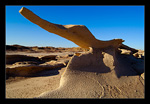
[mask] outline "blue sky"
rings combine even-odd
[[[50,6],[28,6],[20,5],[22,6],[17,6],[13,5],[15,6],[6,6],[6,12],[5,10],[6,18],[6,44],[9,45],[16,44],[28,46],[43,46],[64,47],[78,47],[77,45],[70,41],[52,33],[50,33],[36,25],[31,22],[23,17],[18,11],[22,8],[20,7],[25,7],[32,11],[39,16],[44,19],[53,23],[65,25],[70,24],[83,25],[87,26],[87,27],[96,38],[100,40],[110,40],[116,38],[120,38],[125,40],[124,44],[129,46],[133,48],[140,49],[144,50],[144,6],[90,6]]]

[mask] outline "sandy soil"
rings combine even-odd
[[[36,77],[27,77],[29,78],[21,77],[11,78],[7,80],[6,81],[6,98],[32,98],[37,96],[46,91],[50,91],[55,89],[59,87],[59,83],[61,75],[65,69],[65,67],[59,70],[55,69],[55,70],[46,71],[42,73],[41,73]]]
[[[38,74],[34,77],[10,77],[10,78],[6,80],[6,98],[33,98],[38,96],[45,92],[49,92],[53,90],[58,88],[60,83],[60,79],[62,74],[66,68],[67,67],[62,67],[60,68],[54,69],[52,70],[44,71]],[[16,54],[22,55],[26,55],[30,56],[39,57],[49,55],[59,55],[61,56],[69,54],[73,54],[73,52],[66,52],[46,53],[36,53],[18,52],[6,52],[6,55],[18,55]],[[142,74],[143,76],[139,78],[143,78],[142,80],[144,84],[144,81],[144,74]],[[106,86],[106,88],[108,87],[110,86]],[[64,60],[63,57],[62,60]],[[116,92],[112,93],[115,94],[115,93]],[[138,94],[141,95],[141,93]]]
[[[65,52],[59,53],[61,52],[48,53],[43,52],[39,53],[34,53],[20,52],[14,52],[16,53],[12,52],[6,52],[6,55],[25,55],[29,56],[38,57],[49,55],[61,55],[74,54],[76,52]]]
[[[43,71],[43,72],[36,75],[36,77],[10,77],[10,78],[6,80],[6,98],[32,98],[37,96],[46,91],[50,91],[56,89],[58,86],[59,88],[59,83],[61,75],[65,69],[65,67],[61,67],[63,68],[53,69],[55,70]],[[37,57],[41,56],[52,55],[63,55],[72,54],[71,52],[55,53],[34,53],[18,52],[6,52],[6,55],[24,55]]]

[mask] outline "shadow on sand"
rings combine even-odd
[[[59,70],[60,70],[66,66],[62,66],[64,67],[61,67],[53,69],[43,71],[32,75],[29,77],[45,77],[43,76],[47,77],[45,76],[51,76],[58,75],[59,74]]]

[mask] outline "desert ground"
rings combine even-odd
[[[20,14],[31,22],[37,25],[47,31],[53,33],[73,42],[80,47],[62,48],[64,47],[52,47],[48,46],[44,47],[32,46],[10,45],[6,45],[6,66],[5,70],[6,78],[6,98],[31,98],[38,99],[61,98],[95,98],[99,99],[118,98],[145,98],[145,81],[144,58],[144,51],[133,48],[122,43],[126,40],[120,39],[113,39],[105,41],[97,39],[94,36],[85,25],[72,25],[74,24],[63,25],[50,22],[41,18],[25,7],[22,7],[19,11]]]
[[[56,67],[48,66],[48,70],[42,69],[42,71],[38,72],[38,70],[30,76],[27,72],[26,76],[24,71],[23,74],[22,74],[18,72],[20,74],[14,75],[12,74],[13,72],[10,73],[13,75],[8,75],[7,70],[6,73],[6,98],[32,98],[37,96],[46,91],[50,91],[55,89],[59,87],[59,83],[61,75],[64,71],[68,62],[73,54],[76,52],[81,52],[81,53],[86,50],[83,49],[83,50],[80,48],[73,48],[75,49],[69,48],[62,48],[46,47],[48,48],[42,47],[26,47],[18,45],[13,45],[11,46],[7,45],[6,48],[6,70],[9,68],[12,68],[12,70],[17,70],[26,68],[31,69],[27,67],[31,65],[37,65],[36,63],[39,61],[35,60],[31,60],[35,57],[36,58],[38,58],[46,56],[51,56],[55,58],[53,59],[47,58],[47,60],[42,63],[47,62],[46,65],[52,65]],[[21,58],[17,59],[18,56],[16,55],[25,56],[31,56],[31,59],[24,59],[27,57],[19,57]],[[52,63],[47,63],[51,61]],[[10,56],[10,58],[7,57],[8,56]],[[13,56],[13,60],[11,60],[12,58]],[[56,62],[60,62],[60,64],[58,63]],[[36,68],[39,66],[35,67]]]
[[[62,75],[65,71],[68,64],[72,57],[76,55],[88,52],[89,50],[78,47],[69,48],[41,47],[30,47],[18,45],[7,45],[6,48],[6,98],[34,98],[39,96],[45,94],[44,96],[51,96],[47,94],[44,93],[46,92],[50,92],[56,90],[60,85],[60,80]],[[124,75],[120,79],[121,81],[125,81],[128,85],[124,84],[113,86],[113,84],[107,84],[106,80],[105,79],[103,83],[103,78],[108,79],[112,77],[117,79],[118,81],[118,82],[111,80],[111,83],[120,83],[117,77],[113,77],[115,76],[110,76],[111,73],[105,75],[109,77],[102,76],[106,73],[96,73],[96,75],[100,77],[97,78],[102,78],[101,80],[97,79],[97,80],[101,82],[101,88],[97,88],[100,92],[102,96],[102,98],[144,98],[144,66],[144,52],[143,50],[139,50],[133,55],[130,50],[122,49],[120,50],[121,54],[124,55],[130,56],[131,55],[137,59],[137,64],[132,62],[134,68],[139,73],[136,75]],[[91,81],[93,85],[93,86],[97,84],[97,83]],[[109,62],[107,59],[106,61],[106,67]],[[93,73],[88,76],[93,76]],[[125,58],[127,57],[123,56],[121,56]],[[94,97],[97,98],[95,94]],[[90,87],[91,88],[95,89],[93,88],[95,87]],[[72,94],[69,95],[72,96]],[[86,97],[89,98],[91,97]]]

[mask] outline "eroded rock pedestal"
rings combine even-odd
[[[107,41],[104,41],[96,39],[88,29],[86,26],[82,25],[65,25],[55,24],[42,19],[35,14],[31,11],[23,7],[19,12],[26,18],[30,21],[36,24],[49,32],[56,34],[69,40],[73,42],[83,48],[89,49],[89,47],[91,47],[89,52],[88,53],[80,54],[79,53],[75,54],[69,62],[65,71],[61,78],[59,88],[51,92],[46,92],[42,94],[38,97],[36,98],[143,98],[144,96],[144,82],[140,75],[144,71],[144,67],[138,70],[134,67],[133,69],[132,64],[135,63],[141,62],[137,61],[132,55],[125,56],[118,53],[118,47],[121,47],[129,49],[132,51],[132,54],[136,52],[138,50],[133,49],[122,44],[124,40],[120,39],[115,39]],[[139,65],[140,66],[142,64],[137,64],[137,66]]]
[[[59,88],[51,92],[46,92],[42,94],[38,97],[36,98],[144,98],[144,81],[141,76],[139,76],[136,70],[132,68],[131,63],[130,61],[126,61],[125,57],[114,50],[116,49],[112,47],[108,47],[103,49],[98,49],[90,48],[90,51],[84,54],[80,54],[79,56],[75,55],[72,58],[68,64],[68,65],[65,71],[61,77],[60,84]],[[127,58],[132,60],[132,62],[135,62],[131,59],[136,57],[128,56],[127,56]],[[145,69],[140,69],[143,70]]]

